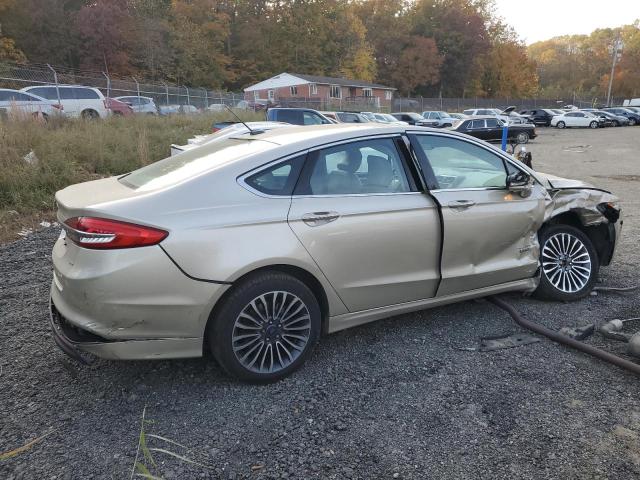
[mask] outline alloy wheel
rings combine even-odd
[[[573,293],[581,291],[588,283],[591,276],[592,264],[589,252],[584,243],[577,237],[568,233],[558,233],[546,239],[542,251],[542,268],[547,279],[555,288],[565,293]]]
[[[271,291],[263,294],[255,298],[245,306],[236,319],[232,330],[232,346],[236,358],[245,369],[257,373],[275,373],[288,367],[303,353],[309,341],[311,334],[311,318],[309,310],[303,301],[297,296],[289,292],[281,291]]]

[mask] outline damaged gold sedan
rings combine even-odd
[[[57,193],[58,215],[64,229],[53,250],[54,272],[51,293],[51,316],[55,340],[66,353],[83,362],[87,353],[113,359],[195,358],[210,350],[227,373],[248,381],[269,382],[290,374],[305,361],[320,335],[402,313],[508,291],[530,292],[551,300],[576,300],[590,293],[600,267],[610,264],[622,223],[616,197],[587,184],[537,173],[485,142],[453,132],[415,127],[354,124],[283,128],[219,140],[118,177],[71,186]]]

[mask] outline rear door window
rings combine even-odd
[[[93,89],[85,88],[74,88],[75,94],[75,98],[78,99],[91,99],[91,100],[100,98],[98,94]]]
[[[296,194],[303,195],[341,195],[364,194],[391,194],[411,191],[411,186],[400,154],[393,139],[375,139],[353,142],[312,152],[309,156],[310,160],[296,190]]]

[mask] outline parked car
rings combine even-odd
[[[398,120],[406,122],[410,125],[421,126],[429,126],[429,122],[425,118],[418,114],[413,112],[398,112],[390,114]]]
[[[429,126],[436,128],[452,127],[456,119],[452,117],[449,113],[442,111],[426,111],[421,114],[430,124]]]
[[[546,126],[550,126],[551,120],[557,113],[549,109],[531,109],[529,110],[521,110],[520,114],[527,117],[531,119],[535,125]]]
[[[408,125],[408,123],[403,121],[397,120],[393,115],[385,113],[374,113],[375,120],[380,123],[390,124],[397,125]]]
[[[502,139],[503,129],[506,123],[499,119],[493,116],[487,116],[483,117],[474,117],[461,121],[453,127],[455,131],[488,141],[499,141]],[[508,126],[508,139],[512,139],[521,144],[528,143],[529,140],[537,137],[537,133],[533,124],[512,124]]]
[[[46,119],[53,114],[61,112],[59,105],[44,98],[33,94],[12,89],[0,89],[0,112],[7,113],[14,111],[29,115],[40,116]]]
[[[315,110],[303,108],[278,108],[271,108],[267,111],[266,118],[267,121],[276,122],[282,122],[297,125],[305,125],[328,124],[334,123],[321,113]]]
[[[143,114],[158,115],[158,108],[153,98],[149,97],[141,96],[122,96],[120,97],[116,97],[116,101],[117,100],[124,102],[130,105],[134,113],[139,114]]]
[[[149,165],[128,174],[70,186],[56,193],[57,214],[64,230],[52,249],[53,273],[50,302],[53,338],[66,353],[82,363],[82,354],[121,360],[196,357],[210,351],[225,371],[246,381],[267,382],[282,378],[303,365],[321,335],[395,315],[510,291],[533,292],[539,297],[565,302],[588,296],[597,281],[599,268],[610,263],[620,232],[620,212],[616,196],[584,183],[534,172],[513,157],[477,139],[451,131],[373,124],[363,125],[324,125],[275,129],[261,134],[224,139]]]
[[[371,121],[363,115],[359,113],[353,112],[335,112],[336,116],[340,122],[345,123],[368,123]]]
[[[469,117],[468,116],[463,113],[449,113],[449,115],[453,118],[457,120],[463,120]]]
[[[171,144],[171,156],[173,156],[195,148],[228,138],[245,135],[254,135],[258,132],[263,132],[277,128],[288,127],[293,127],[289,124],[280,122],[266,122],[246,122],[246,124],[239,122],[230,122],[222,128],[218,128],[214,133],[206,135],[198,135],[187,140],[187,144],[183,145]],[[222,126],[218,122],[215,126]]]
[[[592,114],[601,118],[605,121],[605,126],[629,126],[629,119],[623,116],[616,115],[610,112],[590,108],[581,110]]]
[[[503,110],[495,108],[473,109],[464,110],[464,114],[468,116],[493,116],[509,124],[521,124],[532,123],[529,118],[520,115],[515,112],[515,107],[513,106]]]
[[[640,114],[629,108],[617,107],[613,107],[609,108],[603,108],[603,110],[617,115],[623,116],[629,120],[629,125],[634,126],[640,124]]]
[[[178,113],[185,115],[189,115],[196,114],[200,113],[200,111],[196,106],[188,104],[184,104],[179,106]]]
[[[165,116],[168,115],[172,115],[180,113],[180,105],[170,104],[168,105],[161,105],[158,107],[158,111],[159,115]]]
[[[605,120],[587,112],[572,110],[560,115],[554,116],[551,121],[551,126],[561,129],[568,127],[586,127],[595,129],[604,126]]]
[[[221,112],[228,111],[226,105],[224,104],[218,103],[216,104],[210,104],[207,108],[208,111],[215,112]]]
[[[45,86],[38,86],[24,87],[21,91],[37,95],[55,103],[62,105],[62,110],[66,116],[73,117],[80,117],[86,119],[106,118],[110,114],[105,97],[98,88],[82,86],[58,85],[49,85]]]
[[[112,115],[121,116],[130,116],[134,114],[132,107],[128,104],[119,100],[112,98],[107,97],[105,100],[108,109]]]

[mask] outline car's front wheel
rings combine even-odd
[[[595,250],[591,241],[587,235],[577,228],[566,225],[552,225],[543,228],[539,233],[540,249],[541,276],[539,285],[536,291],[536,295],[542,298],[561,301],[571,301],[585,297],[590,293],[596,281],[599,268],[599,261]]]
[[[564,129],[566,126],[565,122],[561,121],[559,121],[556,126],[560,129]]]
[[[516,139],[519,144],[527,144],[530,138],[529,134],[526,132],[520,132],[519,134],[518,132]]]
[[[228,374],[248,382],[265,383],[276,381],[291,373],[302,365],[317,342],[320,334],[321,313],[318,301],[311,290],[297,278],[280,272],[265,272],[249,277],[234,289],[217,311],[208,332],[210,348],[218,362]]]
[[[594,121],[592,121],[589,126],[590,128],[594,129],[598,128],[598,122]]]
[[[634,118],[630,118],[629,121],[629,125],[631,126],[635,126],[637,122],[636,121]]]

